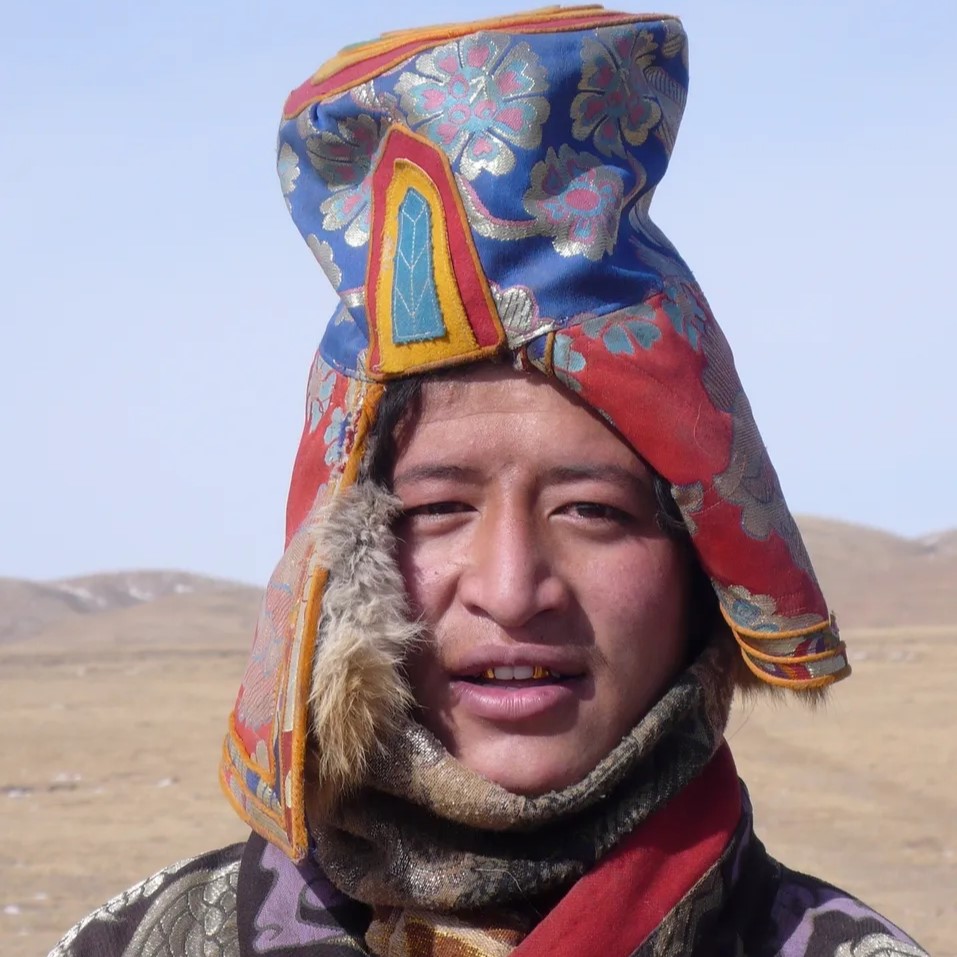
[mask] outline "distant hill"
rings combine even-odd
[[[250,640],[261,589],[235,582],[177,571],[130,571],[92,575],[47,582],[0,579],[0,644],[49,633],[91,635],[107,630],[124,635],[124,640],[159,640],[179,634],[186,636],[202,628],[204,635],[243,642]],[[957,623],[957,529],[912,540],[879,530],[829,519],[801,517],[797,519],[827,599],[845,629],[951,625]]]
[[[0,578],[0,643],[27,638],[53,628],[81,628],[90,624],[97,627],[113,613],[142,606],[164,606],[171,611],[194,608],[198,603],[189,596],[217,596],[228,606],[231,601],[242,607],[259,600],[260,590],[244,584],[179,571],[126,571],[113,573],[103,573],[45,582]]]
[[[798,517],[798,522],[826,597],[844,628],[873,628],[950,625],[957,624],[957,529],[911,540],[879,530],[829,519]]]

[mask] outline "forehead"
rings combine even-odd
[[[538,372],[520,372],[508,366],[483,363],[476,366],[425,379],[422,386],[419,421],[437,421],[459,413],[508,411],[516,409],[555,408],[576,405],[586,409]]]
[[[520,372],[506,366],[485,365],[424,381],[416,415],[408,422],[398,443],[399,459],[439,457],[446,459],[467,457],[549,463],[601,461],[628,467],[640,474],[649,471],[639,457],[603,419],[568,390],[537,372]]]

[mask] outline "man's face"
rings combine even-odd
[[[685,661],[688,561],[680,545],[663,533],[656,522],[657,505],[650,470],[595,414],[542,377],[488,366],[426,384],[415,426],[400,440],[393,485],[406,511],[399,528],[399,561],[413,608],[428,625],[430,640],[408,665],[422,723],[466,766],[515,793],[540,794],[579,781],[618,743],[663,692]]]

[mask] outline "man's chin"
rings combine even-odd
[[[583,759],[584,744],[557,747],[554,739],[509,735],[510,740],[465,748],[456,756],[460,762],[471,770],[512,793],[528,797],[536,797],[565,788],[582,780],[597,762],[589,763]]]

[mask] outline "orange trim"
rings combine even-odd
[[[317,84],[333,76],[344,68],[362,63],[372,58],[410,44],[437,44],[482,31],[502,32],[518,27],[545,30],[569,20],[597,23],[610,18],[626,18],[630,21],[656,17],[652,14],[638,15],[608,11],[598,3],[571,7],[549,6],[524,13],[495,18],[454,22],[382,32],[378,39],[348,46],[326,62],[313,74],[312,81]]]
[[[554,376],[554,361],[553,357],[556,335],[554,331],[547,332],[546,342],[543,359],[545,367],[549,375]]]
[[[328,579],[328,570],[320,567],[314,569],[310,575],[306,589],[302,626],[305,634],[314,636],[312,640],[304,640],[301,647],[296,694],[296,710],[290,752],[291,767],[282,774],[280,800],[289,820],[282,825],[290,843],[288,852],[294,860],[302,860],[308,849],[308,830],[305,815],[304,793],[305,787],[305,752],[308,735],[308,699],[312,683],[311,678],[322,599]],[[375,421],[379,401],[385,387],[370,383],[362,396],[353,443],[337,491],[342,491],[356,481],[364,454],[368,433]],[[285,792],[285,774],[289,774],[291,783],[288,807]]]
[[[284,834],[286,833],[285,822],[281,814],[277,816],[269,808],[256,794],[249,789],[244,780],[241,769],[236,767],[229,755],[227,746],[224,741],[223,750],[223,761],[220,767],[220,785],[232,797],[234,806],[242,819],[255,830],[254,820],[245,808],[236,808],[235,796],[228,790],[226,767],[232,768],[235,773],[233,777],[242,792],[246,794],[252,804],[261,811],[263,816],[272,822]]]
[[[353,451],[343,472],[342,487],[347,487],[356,481],[361,461],[364,455],[367,436],[374,425],[378,412],[379,403],[386,387],[379,383],[370,383],[363,398]]]
[[[293,850],[287,839],[285,827],[277,822],[275,834],[271,831],[269,836],[264,835],[259,824],[255,819],[238,800],[227,783],[225,774],[220,770],[219,781],[220,787],[229,803],[242,821],[248,825],[251,829],[282,849],[288,856],[292,856]],[[237,778],[240,788],[244,793],[249,794],[248,788],[244,786],[242,780]],[[256,805],[261,808],[263,806],[256,800]],[[267,816],[269,820],[273,819]]]
[[[826,651],[802,656],[770,655],[757,650],[747,643],[738,639],[739,645],[747,648],[748,654],[760,660],[783,665],[799,665],[808,664],[833,658],[843,656],[846,650],[845,642],[841,642],[834,649]]]
[[[528,34],[582,30],[598,27],[679,19],[669,14],[631,14],[605,10],[600,4],[565,8],[554,6],[512,16],[387,32],[376,40],[347,47],[320,67],[309,80],[291,93],[284,108],[284,119],[290,119],[315,102],[326,99],[381,75],[425,50],[479,31],[498,32],[512,31]]]
[[[852,672],[849,664],[839,671],[832,674],[811,678],[792,679],[775,676],[757,667],[749,658],[743,647],[740,651],[747,667],[760,679],[766,683],[796,691],[802,691],[818,689],[834,683],[848,676]]]
[[[831,622],[828,618],[819,624],[804,628],[771,633],[767,632],[760,632],[745,628],[736,624],[730,617],[723,605],[720,606],[721,613],[730,627],[738,633],[752,639],[764,641],[782,640],[792,638],[804,637],[820,631],[825,631],[831,629]]]
[[[287,812],[291,833],[287,831],[296,859],[300,859],[307,849],[308,841],[304,810],[304,785],[305,749],[308,736],[308,700],[311,687],[311,672],[318,636],[318,626],[321,609],[321,599],[328,581],[328,569],[319,567],[312,570],[307,581],[305,607],[301,625],[297,621],[297,628],[302,627],[303,638],[297,675],[295,723],[293,727],[290,758],[291,766],[287,771],[290,776],[291,785],[288,808],[286,802],[284,779],[280,784],[283,790],[280,796],[280,802]]]

